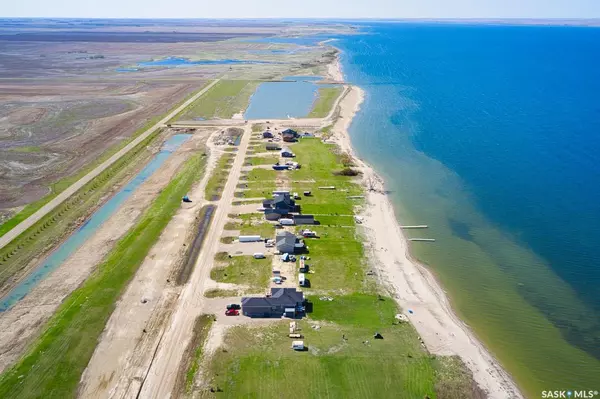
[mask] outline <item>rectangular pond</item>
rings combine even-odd
[[[297,118],[305,117],[309,114],[318,95],[318,87],[324,87],[315,83],[323,78],[316,76],[291,76],[283,79],[285,81],[279,82],[266,82],[260,84],[250,99],[250,103],[244,114],[244,119],[274,119]]]

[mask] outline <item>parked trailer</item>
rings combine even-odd
[[[300,273],[298,277],[299,285],[300,286],[302,287],[305,286],[306,282],[306,278],[304,273]]]
[[[262,240],[261,236],[257,235],[240,235],[238,239],[240,243],[241,242],[257,242],[262,241]]]
[[[279,223],[283,226],[290,226],[295,224],[293,219],[287,218],[281,218],[280,220],[279,218]]]
[[[253,256],[256,259],[265,259],[265,254],[263,253],[254,253]]]
[[[290,193],[290,191],[288,190],[276,190],[271,193],[274,195],[287,195],[285,194],[289,195]]]

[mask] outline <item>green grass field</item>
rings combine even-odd
[[[310,118],[323,118],[327,116],[331,110],[336,100],[342,92],[342,87],[338,86],[334,87],[327,87],[318,89],[318,96],[315,102],[311,111],[307,117]]]
[[[245,162],[245,163],[249,164],[253,166],[262,165],[272,165],[279,161],[279,157],[275,155],[271,156],[259,157],[248,157]]]
[[[256,89],[259,82],[255,81],[241,80],[221,80],[202,96],[186,109],[176,120],[187,120],[200,117],[205,119],[218,118],[230,118],[235,114],[245,109],[249,102],[250,97]]]
[[[278,174],[279,173],[285,173],[285,171],[277,171],[270,169],[264,169],[256,168],[251,170],[250,170],[247,177],[249,182],[273,181],[274,181]]]
[[[272,271],[272,257],[268,256],[264,259],[255,259],[251,256],[234,256],[223,261],[218,261],[217,266],[212,269],[210,275],[212,280],[219,282],[238,284],[245,285],[255,290],[263,290],[267,287]]]
[[[90,359],[106,323],[114,309],[117,300],[174,214],[181,205],[181,197],[187,193],[194,182],[197,181],[207,159],[200,153],[189,158],[180,171],[160,193],[133,228],[121,239],[117,242],[114,248],[82,286],[69,295],[56,312],[43,328],[42,334],[30,345],[26,353],[17,363],[0,376],[0,397],[37,398],[64,398],[76,396],[78,384],[82,374]]]
[[[470,398],[469,392],[459,390],[469,381],[469,376],[460,367],[460,363],[441,362],[423,350],[411,325],[394,323],[394,315],[397,311],[394,301],[387,297],[380,301],[377,296],[353,295],[344,297],[335,297],[333,302],[315,301],[314,309],[322,308],[298,324],[308,351],[298,352],[292,350],[287,321],[283,321],[271,326],[259,328],[233,327],[225,339],[225,351],[217,351],[207,371],[212,387],[221,389],[220,397],[234,398],[243,397],[270,398],[410,398]],[[200,392],[201,397],[212,397],[209,390]],[[379,332],[384,339],[373,339],[374,332]],[[320,324],[319,330],[310,327],[316,322]],[[444,388],[444,392],[435,392],[439,388]],[[455,396],[447,393],[459,391]]]
[[[321,224],[311,227],[320,238],[304,239],[309,249],[310,288],[302,288],[310,303],[308,316],[299,322],[301,335],[309,350],[301,352],[292,351],[288,323],[284,321],[264,327],[233,327],[224,340],[224,350],[217,350],[212,359],[204,365],[204,379],[209,378],[210,385],[219,397],[286,398],[414,398],[465,399],[485,397],[474,386],[471,375],[459,358],[433,357],[422,346],[412,324],[397,322],[394,317],[399,311],[394,300],[384,295],[374,278],[366,275],[367,263],[362,241],[358,234],[354,217],[356,209],[364,204],[364,200],[347,198],[364,193],[355,178],[336,175],[344,166],[342,157],[334,146],[324,144],[318,139],[302,139],[291,147],[303,168],[289,173],[291,189],[300,193],[309,190],[314,194],[298,200],[303,213],[313,213]],[[225,273],[229,282],[243,283],[246,278],[257,279],[246,275],[249,270],[256,271],[239,259],[226,270],[213,271],[212,278],[222,278]],[[248,173],[248,184],[254,195],[266,184],[274,184],[276,171],[254,169]],[[239,215],[243,222],[231,223],[231,227],[240,228],[255,221],[256,215]],[[207,388],[193,393],[201,397],[216,397]],[[319,186],[335,186],[336,190],[320,190]],[[333,297],[333,301],[320,300],[323,294]],[[383,339],[373,339],[376,332],[382,333]],[[266,282],[271,269],[264,268]],[[321,328],[312,328],[317,323]]]
[[[239,198],[259,198],[263,199],[272,197],[272,193],[276,188],[276,184],[272,181],[259,181],[255,180],[253,181],[247,181],[243,183],[248,187],[245,190],[235,195]]]
[[[24,146],[20,147],[15,147],[10,149],[10,151],[22,153],[35,153],[40,152],[44,149],[43,148],[39,146]]]

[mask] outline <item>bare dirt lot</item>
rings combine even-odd
[[[75,173],[82,167],[95,159],[104,151],[129,136],[154,116],[165,112],[174,104],[199,87],[197,83],[166,84],[161,82],[124,84],[111,82],[100,84],[73,83],[63,92],[62,86],[26,85],[4,83],[0,85],[0,180],[0,211],[29,203],[48,193],[52,182]]]

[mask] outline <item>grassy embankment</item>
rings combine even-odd
[[[204,169],[206,157],[201,154],[197,154],[188,159],[177,174],[153,201],[150,207],[124,237],[117,242],[114,248],[85,283],[68,297],[44,327],[41,336],[30,345],[27,352],[19,362],[0,376],[0,397],[39,398],[63,398],[76,396],[79,380],[92,355],[104,327],[115,307],[115,303],[176,211],[181,205],[181,197],[187,193],[192,185],[199,177],[199,171]]]
[[[230,171],[236,155],[235,153],[223,153],[220,157],[205,187],[205,198],[210,201],[216,201],[220,199],[223,190],[227,182]]]
[[[406,323],[397,323],[394,317],[399,311],[395,302],[386,296],[373,277],[366,275],[367,266],[362,241],[357,232],[353,216],[355,209],[363,201],[346,198],[363,193],[361,187],[349,177],[334,175],[345,166],[334,146],[322,144],[319,139],[304,139],[292,146],[303,169],[276,173],[287,173],[293,191],[311,190],[314,195],[300,199],[303,212],[315,214],[322,224],[313,227],[321,238],[306,240],[311,258],[308,262],[315,274],[308,274],[312,287],[304,290],[312,305],[312,313],[298,324],[308,351],[296,352],[291,350],[287,321],[260,329],[242,326],[233,328],[225,339],[225,351],[216,351],[205,371],[205,378],[210,378],[212,388],[221,388],[223,397],[241,397],[254,395],[263,398],[292,396],[302,398],[327,396],[332,398],[365,397],[398,398],[470,398],[475,396],[470,375],[458,359],[433,357],[424,350],[413,327]],[[257,171],[248,175],[257,182],[273,181],[273,174]],[[335,186],[336,190],[319,190],[319,186]],[[333,301],[320,300],[324,294],[333,297]],[[383,339],[373,339],[374,332],[382,333]],[[209,391],[201,391],[199,396],[212,397]],[[294,384],[284,383],[292,375]]]
[[[327,87],[318,89],[318,96],[314,103],[311,111],[307,117],[310,118],[323,118],[327,116],[331,110],[336,100],[344,89],[340,86],[335,87]]]
[[[202,349],[214,320],[214,315],[201,315],[197,317],[194,325],[192,338],[184,354],[182,363],[176,381],[174,393],[177,397],[190,393],[193,386],[195,376],[199,368],[200,363],[202,359]]]
[[[148,148],[159,136],[161,132],[157,131],[108,168],[94,179],[79,190],[72,196],[11,242],[0,250],[0,286],[16,276],[29,265],[32,260],[73,231],[78,225],[80,220],[88,216],[102,201],[108,192],[116,187],[152,157],[152,153]]]
[[[195,118],[202,118],[206,119],[217,118],[222,118],[227,119],[242,111],[247,107],[250,97],[254,92],[259,83],[258,81],[242,80],[221,80],[199,99],[192,104],[183,112],[172,120],[191,120]]]
[[[131,136],[112,146],[104,152],[95,160],[87,165],[71,176],[67,176],[55,182],[50,185],[50,193],[38,200],[27,205],[20,211],[0,225],[0,236],[5,234],[50,201],[67,188],[90,172],[95,168],[107,160],[123,148],[137,137],[146,131],[179,106],[205,87],[207,83],[203,83],[202,87],[186,96],[163,115],[156,116],[150,119],[131,134]],[[38,147],[25,147],[29,153]]]

